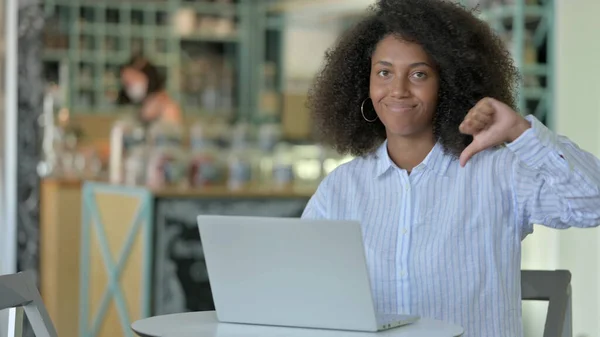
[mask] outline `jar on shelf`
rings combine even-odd
[[[239,190],[247,187],[251,184],[253,177],[253,163],[252,156],[247,149],[241,148],[235,148],[230,152],[228,160],[228,174],[227,187],[231,190]]]
[[[188,163],[188,159],[185,153],[180,146],[166,145],[151,148],[149,156],[146,174],[146,184],[152,188],[177,187],[188,187],[187,179]]]
[[[189,175],[190,185],[197,188],[202,187],[218,185],[223,181],[223,178],[225,169],[221,158],[217,149],[212,147],[192,151],[190,160]]]
[[[252,128],[250,124],[245,122],[238,123],[232,128],[230,136],[230,143],[232,148],[249,148],[253,140],[254,136]]]
[[[294,157],[293,152],[291,146],[284,144],[280,144],[275,151],[273,158],[272,181],[272,186],[277,189],[288,188],[292,187],[294,182]]]
[[[190,185],[194,187],[200,187],[220,184],[223,180],[225,168],[219,149],[219,141],[224,130],[224,126],[217,123],[213,124],[197,123],[190,128],[190,149],[191,154],[189,166],[189,177]]]
[[[227,185],[229,189],[234,190],[242,189],[249,186],[252,182],[255,175],[254,173],[256,165],[257,151],[252,145],[252,139],[250,126],[244,123],[240,123],[234,127],[231,142],[230,152],[228,158],[228,176]]]
[[[259,127],[258,134],[258,143],[259,149],[263,152],[268,153],[272,153],[281,139],[281,128],[279,124],[273,123],[265,123]]]
[[[148,131],[148,145],[151,147],[160,147],[169,146],[182,147],[183,143],[183,128],[179,124],[167,122],[157,122],[152,124]]]

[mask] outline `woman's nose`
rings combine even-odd
[[[403,77],[398,77],[398,78],[394,80],[391,84],[391,93],[390,91],[391,96],[396,97],[406,97],[410,95],[409,90],[409,83],[407,83],[407,80]]]

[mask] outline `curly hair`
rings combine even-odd
[[[320,139],[325,144],[333,146],[339,153],[361,156],[371,153],[386,139],[385,126],[378,120],[372,123],[365,121],[360,111],[361,103],[369,96],[371,57],[379,41],[392,34],[403,40],[419,44],[432,59],[439,74],[438,101],[433,119],[433,134],[449,155],[458,156],[472,140],[471,136],[460,133],[459,126],[470,109],[483,97],[494,97],[515,109],[515,92],[519,74],[502,40],[494,34],[490,27],[461,5],[444,0],[379,0],[368,9],[366,17],[344,33],[332,48],[326,52],[324,65],[310,90],[307,103]]]

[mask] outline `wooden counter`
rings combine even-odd
[[[41,182],[40,229],[40,290],[43,300],[59,336],[74,337],[78,335],[77,319],[79,308],[79,260],[81,217],[81,180],[64,180],[46,179]]]
[[[198,189],[169,188],[157,190],[99,183],[45,179],[42,183],[41,258],[41,290],[44,301],[61,337],[132,336],[129,323],[145,316],[177,312],[214,309],[195,218],[200,214],[299,217],[310,197],[314,192],[314,188],[269,188],[253,186],[233,192],[222,186]]]
[[[308,198],[314,193],[315,189],[311,187],[307,188],[292,187],[276,188],[257,185],[238,190],[230,190],[223,186],[208,187],[200,189],[180,188],[167,188],[155,190],[151,190],[154,196],[160,198],[205,198],[209,197],[222,198],[298,198],[296,197]]]

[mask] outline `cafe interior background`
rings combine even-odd
[[[315,143],[310,118],[304,104],[310,83],[321,66],[325,51],[347,27],[360,17],[372,0],[1,0],[2,57],[0,168],[0,274],[24,270],[35,270],[41,294],[60,336],[131,336],[124,324],[143,316],[212,308],[211,295],[194,217],[200,213],[280,216],[298,216],[322,177],[349,158]],[[479,5],[479,14],[504,38],[523,74],[519,99],[521,112],[534,114],[555,131],[568,136],[585,149],[600,156],[600,85],[594,80],[600,76],[600,43],[594,32],[600,31],[600,0],[464,0],[465,6]],[[550,230],[539,226],[523,243],[523,269],[568,269],[572,272],[574,337],[600,337],[600,230]],[[132,106],[119,104],[120,68],[135,53],[143,53],[166,79],[166,91],[181,107],[185,121],[180,129],[158,123],[144,133]],[[526,336],[541,336],[547,303],[523,302]],[[121,291],[106,291],[114,279]],[[0,319],[0,337],[5,330]]]

